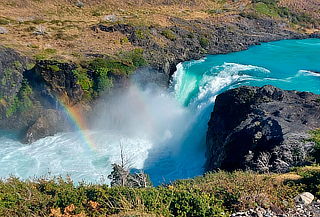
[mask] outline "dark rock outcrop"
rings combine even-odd
[[[68,123],[64,116],[61,112],[51,109],[47,109],[49,110],[45,110],[35,122],[35,123],[30,126],[24,134],[22,141],[25,143],[32,143],[42,138],[44,138],[48,136],[52,136],[57,133],[66,130],[68,127]]]
[[[77,69],[76,64],[70,63],[61,63],[56,61],[46,60],[38,61],[33,69],[24,74],[29,81],[33,88],[37,93],[39,99],[43,102],[41,103],[49,107],[51,106],[47,104],[55,104],[56,98],[62,98],[68,101],[67,104],[75,104],[81,101],[84,93],[80,85],[77,83],[77,79],[73,71]]]
[[[22,56],[13,50],[9,48],[2,47],[0,46],[0,93],[0,97],[3,98],[9,98],[13,96],[19,91],[23,77],[23,71],[25,70],[27,61],[26,58]]]
[[[0,46],[0,129],[4,129],[8,130],[15,129],[19,130],[24,128],[33,122],[33,121],[38,115],[38,111],[36,108],[31,112],[19,112],[19,115],[13,114],[18,107],[16,102],[21,91],[22,85],[24,78],[23,72],[27,70],[28,59],[18,53],[12,49]],[[30,100],[33,101],[32,94],[30,94]]]
[[[83,93],[81,87],[77,84],[77,80],[72,71],[76,68],[74,64],[70,63],[59,63],[55,61],[40,61],[33,65],[32,69],[27,69],[28,59],[13,50],[8,48],[0,47],[0,129],[5,130],[14,130],[21,133],[22,142],[30,143],[44,137],[53,135],[58,132],[64,131],[70,129],[66,119],[57,106],[57,100],[60,99],[69,105],[73,105],[81,101]]]
[[[207,133],[207,156],[206,170],[224,169],[228,170],[243,169],[248,169],[263,172],[286,172],[291,167],[306,164],[313,149],[313,143],[305,140],[310,138],[309,131],[320,127],[320,96],[311,93],[292,91],[285,91],[272,86],[256,87],[250,87],[244,86],[224,92],[217,97]]]

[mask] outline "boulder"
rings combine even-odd
[[[108,15],[104,16],[103,20],[107,22],[116,22],[120,20],[118,16],[114,15]]]
[[[0,34],[7,34],[9,31],[4,27],[0,27]]]
[[[232,170],[241,169],[247,169],[262,172],[286,172],[292,167],[307,164],[314,145],[314,143],[307,140],[310,138],[309,131],[320,127],[320,105],[319,100],[320,96],[312,93],[292,91],[285,91],[272,86],[256,87],[243,86],[238,88],[227,91],[217,96],[214,109],[209,122],[207,137],[206,168],[208,171],[218,169]]]
[[[53,135],[66,129],[67,125],[67,122],[62,113],[56,110],[48,109],[35,121],[35,123],[28,128],[23,139],[23,142],[29,144],[34,142],[42,138],[44,138],[48,136],[53,136]]]
[[[314,196],[314,195],[308,192],[303,192],[305,193],[302,193],[295,197],[295,201],[297,204],[308,205],[312,203],[315,197]]]
[[[38,26],[37,26],[35,31],[32,33],[35,35],[46,35],[47,33],[46,28],[44,26],[40,25]]]
[[[83,8],[85,6],[84,2],[78,0],[75,4],[75,6],[79,8]]]

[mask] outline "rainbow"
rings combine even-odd
[[[89,128],[86,121],[81,112],[79,112],[79,110],[74,107],[70,106],[65,103],[64,102],[63,98],[57,98],[57,102],[59,105],[59,109],[61,109],[66,116],[68,120],[79,132],[82,138],[82,139],[85,143],[91,150],[96,151],[97,149],[95,142],[92,138],[88,132]]]
[[[81,112],[75,107],[69,106],[67,102],[68,97],[57,97],[56,100],[59,105],[57,105],[59,108],[66,116],[68,120],[75,128],[78,131],[87,147],[94,151],[98,151],[97,146],[95,141],[90,133],[88,125],[86,120]],[[152,129],[156,128],[154,119],[149,110],[147,100],[139,91],[136,85],[132,85],[132,87],[130,90],[130,94],[132,94],[131,98],[135,100],[135,106],[144,114],[142,122],[145,126],[145,129]]]

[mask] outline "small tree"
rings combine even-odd
[[[272,165],[269,165],[271,157],[271,154],[267,152],[261,152],[257,160],[257,167],[258,171],[265,173],[268,173],[271,166]]]
[[[142,171],[133,173],[130,173],[129,164],[129,163],[124,153],[122,144],[120,144],[120,154],[121,164],[115,164],[117,163],[112,164],[113,169],[110,175],[108,175],[108,178],[111,179],[111,186],[123,186],[130,187],[143,188],[147,187],[152,186],[149,176]]]

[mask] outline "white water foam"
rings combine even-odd
[[[209,71],[204,73],[199,86],[199,94],[195,99],[193,103],[197,105],[198,109],[208,104],[214,103],[216,96],[225,88],[233,84],[257,79],[245,73],[250,71],[263,73],[271,73],[268,69],[262,67],[250,65],[246,65],[234,63],[224,63],[223,65],[215,66]]]
[[[308,70],[299,70],[297,74],[296,73],[296,77],[303,76],[313,76],[320,77],[320,73],[313,72]]]
[[[139,138],[127,138],[123,135],[119,135],[115,133],[101,132],[90,131],[90,135],[95,141],[98,151],[94,151],[88,147],[86,143],[80,139],[81,135],[77,132],[60,134],[40,140],[30,145],[25,145],[21,144],[15,140],[4,137],[1,137],[0,162],[1,168],[0,173],[0,177],[5,178],[12,175],[26,179],[35,177],[48,176],[60,176],[64,177],[68,175],[77,182],[84,180],[88,182],[103,183],[108,183],[107,175],[111,173],[111,163],[120,163],[120,147],[122,143],[124,153],[134,153],[134,155],[126,155],[133,160],[131,166],[138,169],[142,169],[145,161],[148,156],[148,150],[152,147],[152,143],[146,140]]]

